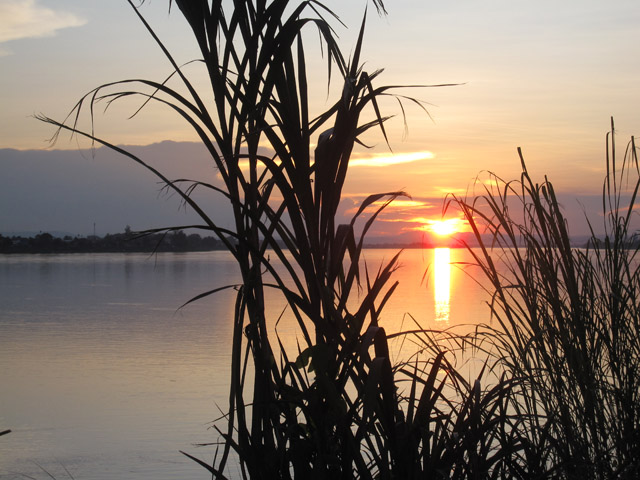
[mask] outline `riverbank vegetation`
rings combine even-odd
[[[335,224],[351,154],[363,134],[374,129],[388,142],[381,100],[392,98],[401,104],[425,106],[396,87],[377,86],[382,71],[365,71],[360,58],[365,34],[366,16],[349,60],[345,58],[333,32],[338,18],[318,1],[172,1],[189,23],[199,47],[209,84],[199,91],[135,7],[129,2],[169,61],[180,86],[172,89],[166,81],[132,79],[102,85],[81,99],[66,121],[43,120],[118,151],[154,174],[203,220],[197,228],[215,236],[235,258],[242,280],[240,285],[218,286],[193,300],[233,287],[236,294],[227,409],[214,427],[219,439],[210,446],[215,452],[212,462],[187,453],[217,479],[229,478],[230,471],[248,479],[327,478],[398,479],[431,478],[634,478],[638,475],[639,421],[638,283],[633,250],[619,247],[628,237],[633,200],[625,212],[617,199],[624,175],[638,171],[633,144],[622,167],[610,156],[604,207],[609,229],[602,248],[578,252],[570,248],[565,222],[550,183],[535,184],[524,169],[522,179],[470,201],[454,198],[450,201],[465,213],[482,247],[476,259],[494,288],[491,308],[500,328],[479,328],[476,336],[458,337],[450,333],[426,331],[416,324],[404,333],[387,334],[379,316],[396,287],[393,277],[400,253],[383,265],[368,265],[361,259],[366,234],[379,213],[404,191],[371,194],[347,224]],[[144,160],[80,128],[78,120],[88,104],[92,116],[96,101],[118,102],[126,98],[166,105],[192,126],[207,149],[225,188],[201,180],[169,179]],[[310,113],[307,77],[306,31],[318,34],[330,75],[337,75],[342,88],[326,112]],[[280,319],[266,309],[268,295],[282,295],[297,329],[297,346],[287,348],[275,329]],[[227,203],[235,218],[234,228],[222,228],[192,196],[193,190],[206,191]],[[400,337],[415,352],[397,364],[391,363],[389,340]],[[466,375],[462,360],[474,355],[485,362],[473,378]],[[506,202],[516,198],[525,220],[514,221]],[[513,267],[506,278],[494,266],[503,260]],[[276,270],[270,259],[277,258],[284,267]],[[488,230],[494,244],[482,243]]]
[[[472,250],[491,286],[491,310],[496,327],[482,329],[491,347],[488,351],[500,373],[513,380],[511,411],[518,424],[515,430],[523,441],[522,464],[532,476],[561,478],[638,478],[640,474],[640,276],[636,203],[640,180],[637,150],[633,137],[627,145],[622,159],[618,158],[613,120],[607,137],[606,174],[602,192],[602,225],[590,225],[593,236],[585,249],[572,248],[569,241],[569,230],[551,182],[535,183],[528,174],[522,155],[522,174],[519,181],[505,182],[494,176],[484,194],[468,202],[453,198],[453,202],[461,208],[477,236],[482,229],[494,238],[490,244],[483,242],[482,250]],[[596,235],[595,231],[604,231],[604,238]]]
[[[127,231],[117,234],[108,234],[102,237],[93,235],[89,236],[69,236],[57,237],[45,232],[32,236],[0,236],[0,254],[49,253],[105,253],[128,252],[169,252],[208,251],[224,249],[224,245],[216,238],[212,236],[203,237],[196,233],[185,234],[181,229],[168,233],[164,231],[160,233],[147,232],[143,235]]]

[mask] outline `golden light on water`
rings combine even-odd
[[[450,283],[451,279],[450,268],[450,248],[436,248],[434,251],[434,283],[435,317],[435,322],[449,322],[450,312]]]

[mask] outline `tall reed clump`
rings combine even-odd
[[[151,171],[202,219],[202,224],[170,227],[166,231],[196,227],[216,234],[236,260],[243,280],[239,285],[220,286],[192,300],[233,287],[236,292],[228,412],[215,426],[222,439],[212,465],[196,458],[216,478],[225,479],[232,461],[244,478],[261,479],[291,478],[449,478],[502,477],[512,471],[511,454],[522,446],[510,433],[507,409],[511,386],[506,380],[486,392],[478,381],[469,385],[447,362],[444,353],[420,331],[409,333],[432,354],[395,367],[390,362],[387,333],[379,323],[380,313],[396,286],[391,277],[398,264],[398,254],[372,274],[362,262],[363,239],[379,212],[403,191],[369,196],[348,224],[335,224],[351,153],[361,134],[375,127],[388,139],[377,99],[391,94],[391,87],[373,87],[380,71],[368,73],[361,67],[360,60],[365,24],[364,20],[350,61],[345,60],[335,39],[332,24],[338,18],[319,1],[178,0],[174,2],[192,29],[209,79],[208,88],[198,90],[130,0],[130,4],[173,66],[172,78],[181,81],[180,91],[163,82],[134,78],[100,86],[80,100],[66,121],[41,119],[117,151]],[[223,185],[201,180],[169,179],[141,158],[80,128],[77,119],[87,103],[92,116],[97,101],[111,102],[132,97],[166,106],[192,126],[206,147]],[[337,69],[343,83],[342,93],[326,112],[314,117],[310,115],[303,30],[316,27],[330,69]],[[277,319],[264,307],[268,291],[282,294],[297,325],[299,348],[292,354],[273,331]],[[226,199],[235,219],[233,229],[223,229],[193,197],[193,191],[207,190]],[[352,297],[362,287],[357,303]],[[360,118],[369,111],[370,120]]]
[[[584,248],[571,247],[568,228],[553,186],[547,179],[541,185],[533,182],[522,159],[521,181],[503,182],[496,177],[493,187],[485,187],[485,194],[470,201],[455,199],[471,225],[481,249],[471,249],[493,289],[491,311],[499,326],[490,330],[496,357],[507,375],[518,380],[510,408],[519,419],[525,448],[519,453],[533,475],[558,478],[638,478],[640,474],[640,274],[638,254],[639,243],[632,224],[640,179],[636,146],[632,137],[621,161],[617,159],[613,123],[607,138],[607,172],[602,195],[603,235],[590,224],[591,238]]]

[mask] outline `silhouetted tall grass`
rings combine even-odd
[[[632,137],[621,162],[616,156],[614,123],[607,139],[607,173],[602,196],[602,235],[590,224],[592,236],[585,248],[571,247],[568,226],[552,185],[547,179],[539,185],[531,179],[523,159],[521,181],[505,182],[496,177],[493,187],[486,187],[485,194],[469,202],[456,199],[482,247],[476,258],[492,288],[491,311],[499,326],[489,330],[499,366],[515,381],[510,409],[518,417],[522,436],[526,439],[525,447],[519,454],[531,474],[564,478],[638,478],[640,471],[640,279],[637,235],[632,226],[640,179],[636,146]],[[490,245],[482,233],[490,233]]]
[[[435,354],[396,368],[390,362],[387,334],[378,322],[380,311],[397,285],[390,281],[397,264],[398,254],[372,274],[360,260],[365,235],[380,211],[403,191],[377,194],[366,199],[350,223],[337,225],[336,215],[351,153],[361,134],[376,126],[388,140],[377,99],[391,94],[391,87],[373,87],[381,71],[369,73],[359,65],[365,25],[364,20],[350,62],[345,61],[332,31],[333,12],[314,1],[262,0],[230,2],[226,9],[221,1],[174,1],[194,32],[211,85],[200,93],[132,3],[128,2],[168,58],[186,94],[154,80],[132,79],[102,85],[81,99],[63,123],[42,116],[45,121],[118,151],[149,170],[199,215],[203,224],[177,226],[166,229],[201,228],[218,236],[236,260],[243,279],[241,285],[216,287],[198,298],[234,287],[236,294],[233,341],[228,411],[216,427],[222,441],[212,465],[197,459],[215,478],[225,478],[230,455],[235,453],[243,478],[413,478],[431,474],[439,477],[499,475],[509,466],[496,444],[504,440],[506,382],[485,393],[477,382],[471,386],[447,366],[444,354],[432,343]],[[192,126],[207,149],[224,185],[219,187],[201,180],[172,180],[131,153],[79,128],[79,116],[88,104],[92,122],[95,103],[110,102],[132,97],[167,106]],[[337,69],[344,86],[341,95],[325,113],[310,117],[303,29],[316,27],[330,68]],[[272,328],[277,319],[264,307],[267,291],[277,291],[285,297],[298,326],[298,349],[292,359]],[[234,229],[223,229],[191,196],[195,190],[209,189],[226,199],[235,219]],[[456,400],[443,395],[445,384],[461,394]],[[359,287],[362,291],[355,309],[348,300]],[[285,268],[276,271],[268,256],[275,256]],[[360,235],[355,222],[375,206],[362,223]],[[397,95],[398,101],[422,102]],[[360,120],[368,107],[371,119]],[[273,152],[265,156],[263,143]]]
[[[459,203],[480,239],[479,223],[485,222],[511,272],[506,278],[495,266],[494,252],[484,245],[477,259],[495,289],[492,308],[501,328],[491,331],[498,363],[485,365],[499,374],[488,385],[482,376],[471,382],[460,373],[451,357],[470,340],[453,337],[443,344],[436,334],[419,328],[399,334],[419,347],[417,354],[395,366],[391,362],[386,331],[379,321],[381,311],[396,287],[393,278],[400,254],[373,270],[361,260],[364,238],[379,213],[403,191],[375,194],[366,199],[348,224],[337,224],[336,217],[352,151],[363,133],[377,127],[383,140],[388,141],[379,99],[393,94],[393,87],[373,87],[381,72],[367,73],[360,62],[365,26],[364,19],[350,61],[345,60],[332,29],[338,18],[320,2],[279,0],[232,1],[173,1],[192,28],[209,83],[198,90],[130,0],[132,8],[166,56],[181,87],[171,88],[166,81],[131,79],[101,85],[81,99],[65,121],[43,120],[120,152],[158,177],[200,217],[201,224],[173,226],[162,230],[203,229],[217,236],[235,258],[243,280],[238,285],[216,286],[191,301],[223,291],[235,291],[235,308],[227,411],[215,426],[220,438],[212,464],[188,455],[221,480],[237,467],[245,479],[295,478],[517,478],[627,475],[637,471],[638,423],[637,275],[628,241],[631,210],[620,209],[622,173],[638,172],[634,145],[620,168],[612,154],[603,207],[607,213],[607,238],[585,250],[573,249],[551,184],[534,185],[524,167],[522,179],[484,197],[491,214],[474,203]],[[95,103],[117,101],[128,97],[167,106],[191,126],[206,147],[223,186],[201,179],[170,179],[141,158],[80,128],[80,114],[88,108],[92,121]],[[329,69],[339,75],[343,91],[327,111],[314,117],[310,112],[303,31],[316,28]],[[279,318],[266,308],[267,295],[282,294],[296,323],[298,344],[293,354],[273,330]],[[206,190],[225,200],[234,217],[234,228],[225,228],[192,196],[194,191]],[[525,219],[519,223],[510,214],[512,198],[518,201]],[[421,102],[398,94],[398,101]],[[283,267],[277,270],[270,258],[277,258]]]

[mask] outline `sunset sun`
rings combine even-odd
[[[461,220],[456,218],[441,220],[434,220],[429,222],[428,228],[434,233],[439,236],[448,236],[461,231]]]

